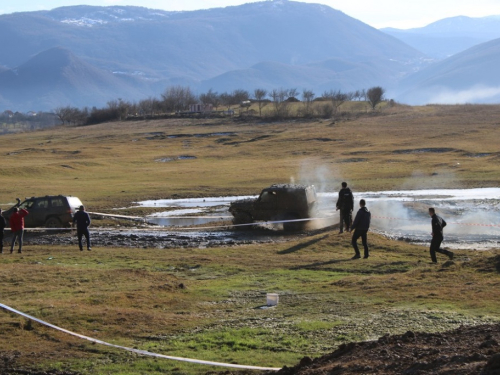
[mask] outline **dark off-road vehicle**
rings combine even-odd
[[[236,201],[231,203],[229,210],[233,216],[233,224],[245,224],[252,223],[256,221],[270,221],[293,220],[309,218],[314,216],[316,208],[317,200],[316,192],[314,186],[309,186],[289,184],[276,184],[262,190],[260,196],[256,199],[247,199]],[[292,222],[283,223],[283,227],[285,231],[293,231],[302,229],[306,222],[302,221]]]
[[[72,222],[74,214],[82,204],[79,198],[68,196],[59,195],[57,196],[50,196],[26,198],[22,203],[18,198],[17,204],[8,210],[4,211],[3,215],[8,222],[16,206],[20,209],[26,209],[29,213],[24,219],[26,228],[39,227],[58,228],[65,227],[69,227]]]

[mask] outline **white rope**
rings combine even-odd
[[[138,354],[153,357],[185,362],[204,365],[226,367],[231,368],[266,371],[278,371],[282,369],[280,368],[262,367],[241,365],[209,361],[186,358],[170,356],[154,353],[113,344],[100,340],[72,332],[41,320],[6,305],[0,303],[0,308],[6,310],[34,321],[51,328],[85,340],[99,344],[124,350]]]

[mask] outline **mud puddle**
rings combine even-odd
[[[390,238],[425,245],[430,242],[430,218],[428,214],[428,207],[435,207],[438,214],[444,218],[448,224],[445,230],[445,241],[443,245],[451,248],[470,249],[487,249],[500,247],[500,188],[481,188],[477,189],[445,189],[388,191],[355,193],[355,206],[354,215],[357,210],[357,203],[361,198],[365,199],[372,214],[372,230]],[[217,226],[232,220],[228,208],[232,201],[247,198],[255,198],[255,196],[234,196],[230,197],[212,197],[192,199],[169,199],[137,202],[140,207],[166,207],[168,211],[157,213],[146,217],[146,221],[152,224],[168,227],[182,227],[192,225]],[[318,193],[320,211],[316,217],[327,218],[324,224],[315,223],[317,229],[337,222],[337,214],[335,208],[337,193]]]

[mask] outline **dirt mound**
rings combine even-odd
[[[306,375],[327,374],[331,375],[366,374],[379,374],[430,375],[439,374],[470,375],[474,374],[485,375],[500,375],[500,324],[472,327],[462,327],[450,332],[433,334],[429,333],[416,333],[409,331],[402,335],[380,337],[377,341],[343,344],[334,352],[314,360],[307,357],[303,358],[298,365],[292,368],[285,367],[276,374],[283,375]]]

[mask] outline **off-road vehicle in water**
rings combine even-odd
[[[315,189],[313,185],[308,186],[291,184],[276,184],[262,190],[258,199],[245,199],[236,201],[231,203],[229,210],[233,216],[233,224],[245,224],[252,223],[256,221],[274,221],[303,219],[313,217],[315,213],[317,202],[317,198]],[[283,227],[285,231],[294,231],[302,229],[307,221],[292,222],[283,222]]]
[[[59,195],[57,196],[50,196],[26,198],[22,203],[17,197],[17,204],[2,213],[8,223],[8,221],[15,208],[26,209],[29,213],[24,219],[26,228],[39,227],[58,228],[65,227],[69,227],[72,222],[74,214],[82,204],[79,198],[68,196]]]

